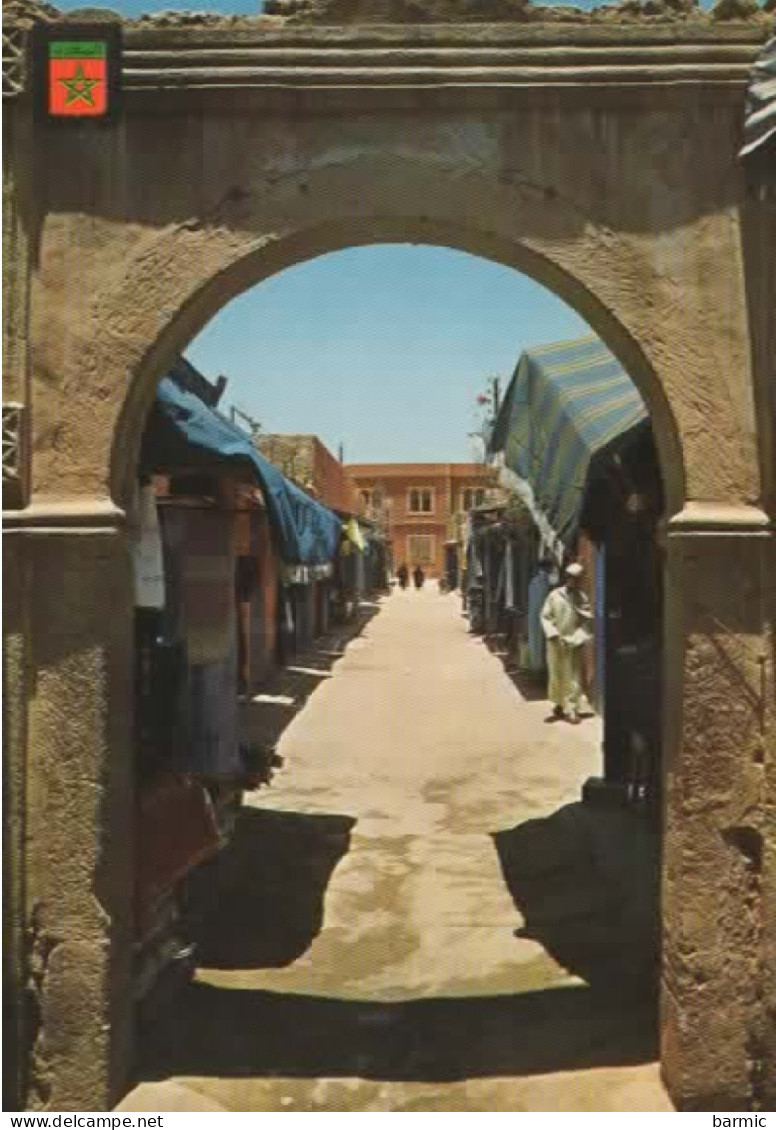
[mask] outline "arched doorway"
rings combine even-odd
[[[46,1101],[76,1109],[109,1103],[124,1087],[130,1040],[126,1002],[129,924],[128,616],[130,590],[121,513],[142,417],[156,382],[173,357],[227,297],[290,263],[339,246],[379,239],[439,242],[513,265],[549,285],[584,316],[633,376],[652,412],[668,498],[666,755],[668,773],[664,910],[663,1067],[680,1105],[752,1103],[751,1045],[763,1014],[758,982],[763,942],[758,922],[760,867],[748,828],[760,836],[763,751],[770,741],[767,670],[757,656],[767,630],[765,553],[772,537],[762,511],[736,207],[741,191],[733,157],[740,119],[739,88],[711,66],[698,81],[713,90],[719,111],[709,115],[692,82],[679,88],[660,60],[647,91],[620,89],[630,63],[618,62],[609,86],[540,84],[493,92],[476,85],[423,91],[417,122],[407,89],[351,86],[348,92],[252,89],[238,107],[224,90],[170,93],[169,116],[150,114],[138,89],[121,129],[100,136],[42,136],[16,156],[47,194],[38,200],[20,175],[20,277],[30,280],[30,380],[35,392],[30,491],[12,515],[12,586],[18,594],[13,630],[24,645],[14,684],[30,785],[24,801],[28,836],[24,860],[33,952],[42,961],[43,1055],[55,1064]],[[660,152],[660,185],[647,184],[640,157]]]
[[[258,355],[256,361],[257,366],[260,370],[263,364],[273,364],[269,356],[264,363]],[[260,393],[257,388],[257,399],[255,403],[255,408],[257,412],[261,410],[259,409],[260,399]],[[261,340],[260,336],[257,340],[257,345],[260,352],[261,350]],[[331,789],[334,796],[335,794],[335,787],[333,781],[332,783]],[[303,393],[303,389],[299,389],[299,395]],[[197,1025],[197,1027],[201,1028],[205,1027],[202,1025]],[[270,798],[270,806],[272,802]],[[339,811],[339,808],[334,810]],[[581,785],[581,779],[579,783]],[[517,817],[513,817],[514,820]],[[255,1060],[251,1061],[255,1063]]]

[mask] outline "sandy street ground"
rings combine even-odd
[[[272,786],[249,795],[233,848],[220,866],[219,905],[202,932],[200,969],[146,1068],[146,1079],[122,1104],[122,1110],[284,1110],[473,1111],[671,1110],[655,1067],[653,841],[622,814],[600,817],[578,804],[582,781],[600,771],[600,722],[548,723],[546,701],[524,697],[482,640],[469,636],[458,597],[427,589],[393,594],[338,664],[316,664],[315,654],[300,661],[301,675],[319,681],[306,707],[286,728],[279,748],[285,763]]]

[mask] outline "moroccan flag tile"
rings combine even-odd
[[[106,114],[108,107],[108,47],[106,42],[95,40],[60,40],[48,42],[48,110],[51,115],[62,117],[99,117]]]

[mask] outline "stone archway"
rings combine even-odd
[[[24,318],[10,327],[19,387],[31,416],[28,484],[10,514],[7,575],[14,599],[10,671],[23,844],[20,890],[29,948],[18,968],[34,967],[37,1005],[31,1101],[57,1109],[106,1107],[125,1087],[132,1051],[129,986],[131,910],[129,580],[121,514],[144,412],[167,363],[226,300],[275,271],[337,247],[385,240],[449,244],[521,269],[566,298],[604,338],[638,383],[653,415],[668,502],[666,741],[667,799],[663,902],[662,1060],[674,1101],[683,1108],[742,1109],[766,1101],[758,1072],[767,1020],[761,990],[768,941],[764,921],[764,768],[773,749],[768,666],[760,660],[768,633],[766,556],[773,538],[763,511],[738,212],[743,183],[734,158],[744,87],[736,69],[753,54],[750,32],[721,45],[689,33],[670,45],[632,34],[623,42],[545,28],[540,36],[453,27],[434,61],[418,29],[382,29],[378,43],[358,30],[289,28],[230,37],[222,31],[128,33],[134,56],[123,122],[99,135],[33,129],[23,100],[15,105],[11,149],[19,242],[15,246]],[[288,59],[339,50],[337,80],[313,88]],[[219,54],[227,73],[242,51],[255,78],[212,79],[207,52]],[[398,49],[389,77],[374,53]],[[653,154],[654,182],[644,184],[643,153]],[[185,79],[164,77],[185,56]],[[422,82],[412,64],[413,52],[424,59]],[[677,85],[676,67],[697,77]]]
[[[132,474],[142,426],[156,383],[191,340],[230,300],[275,273],[336,250],[379,243],[425,244],[463,251],[521,271],[553,291],[582,315],[621,359],[639,387],[653,417],[666,499],[666,517],[674,516],[683,509],[686,488],[682,447],[673,413],[660,382],[640,346],[606,306],[578,280],[549,259],[523,244],[507,241],[500,233],[473,226],[464,229],[426,217],[399,217],[337,220],[253,247],[213,277],[202,281],[197,290],[183,299],[181,307],[143,356],[132,377],[116,428],[110,464],[111,497],[122,508],[127,499],[127,474]],[[130,285],[134,291],[146,284],[134,279]],[[115,306],[123,305],[123,295],[114,298]]]

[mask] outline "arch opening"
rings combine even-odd
[[[128,499],[143,423],[158,381],[188,345],[227,303],[271,276],[312,259],[351,247],[364,247],[380,243],[426,245],[465,252],[517,270],[556,295],[586,321],[622,365],[635,384],[652,418],[661,476],[665,493],[667,519],[683,510],[686,495],[684,463],[680,438],[670,405],[659,380],[638,342],[594,294],[557,264],[522,243],[510,242],[485,230],[447,226],[436,220],[408,219],[385,221],[354,219],[321,224],[288,237],[264,243],[239,258],[226,270],[198,282],[181,308],[171,312],[156,340],[149,344],[136,370],[129,374],[128,389],[114,433],[109,480],[114,501],[123,508]]]
[[[323,229],[301,240],[258,250],[236,264],[232,269],[202,285],[149,349],[137,374],[121,417],[114,450],[112,481],[115,501],[123,504],[130,496],[146,408],[159,378],[167,371],[188,342],[203,328],[212,313],[238,294],[284,268],[336,249],[338,234],[343,248],[376,243],[398,243],[416,242],[441,247],[450,247],[449,233],[427,232],[422,224],[412,225],[412,241],[405,227],[390,240],[383,230],[377,239],[373,224],[359,243],[352,230]],[[683,474],[678,439],[672,425],[668,430],[661,429],[661,420],[665,417],[671,425],[670,412],[657,380],[637,345],[590,294],[549,263],[525,250],[514,255],[496,254],[486,237],[468,241],[463,249],[457,239],[456,248],[491,259],[509,267],[530,263],[532,278],[545,284],[554,283],[552,289],[568,302],[570,293],[575,297],[574,307],[602,337],[637,385],[649,409],[655,430],[655,451],[646,451],[646,462],[653,461],[662,486],[663,516],[681,509],[683,498]],[[588,796],[594,808],[597,800],[607,806],[605,784],[616,785],[621,796],[624,782],[623,744],[631,735],[621,710],[609,719],[609,749],[604,745],[607,764],[622,779],[588,781]],[[515,853],[522,849],[520,828],[500,830],[494,840],[504,879],[518,906],[531,884],[515,865]],[[577,957],[566,949],[563,938],[539,929],[533,939],[554,954],[554,958],[572,968],[585,979],[584,959],[578,968]],[[342,840],[343,854],[347,855],[351,837],[357,834],[352,816],[339,811],[322,814],[336,823],[317,825],[325,842],[330,831]],[[292,937],[283,940],[292,948],[281,956],[263,953],[262,959],[269,965],[282,963],[300,945],[306,947],[321,927],[316,913],[306,927],[312,932],[300,940],[291,928]],[[193,999],[188,1018],[205,1030],[204,1015],[221,1006],[215,996],[205,991]],[[590,513],[589,522],[603,529],[607,522],[607,501],[598,494],[588,500]],[[656,1054],[655,1044],[641,1034],[635,1041],[639,1046],[631,1051],[635,1062]],[[276,844],[265,840],[266,829],[262,827],[253,840],[250,828],[243,834],[252,842],[243,851],[264,850]],[[522,936],[531,939],[530,903],[533,895],[529,893],[523,912],[526,920]],[[322,1074],[330,1063],[315,1059],[305,1070]],[[338,854],[322,879],[324,890],[342,856]],[[659,611],[653,607],[651,627],[660,634]],[[510,1060],[508,1066],[518,1072],[531,1069],[525,1064]],[[380,1059],[376,1070],[390,1078],[390,1068]],[[217,1068],[212,1058],[207,1064],[208,1069],[228,1071],[226,1063]],[[205,932],[206,944],[218,949],[218,942]],[[421,499],[422,489],[416,486],[410,495]],[[461,1021],[466,1024],[470,1010],[462,1009]],[[313,898],[322,902],[323,891],[318,889]],[[195,1061],[203,1050],[196,1048],[191,1053]],[[641,630],[632,616],[629,628]],[[227,1009],[229,1026],[236,1020]],[[490,247],[491,255],[483,255],[484,246]],[[289,829],[280,829],[281,842]],[[386,1013],[386,1023],[391,1023],[390,1008]],[[617,582],[622,585],[622,569]],[[547,1070],[547,1060],[539,1065]],[[599,969],[590,976],[601,976]],[[324,1028],[330,1019],[323,1017]],[[356,1026],[360,1022],[354,1011]],[[646,1011],[652,1016],[651,1005]]]

